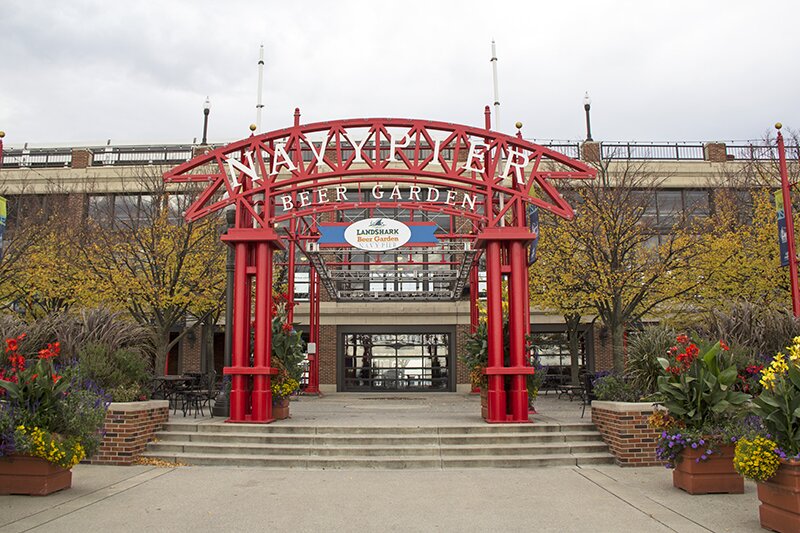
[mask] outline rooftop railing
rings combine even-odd
[[[36,148],[7,148],[3,151],[2,168],[63,168],[72,166],[74,151],[86,151],[90,157],[88,164],[92,166],[177,165],[192,158],[198,145],[129,145],[123,146]],[[616,160],[699,161],[705,160],[707,156],[706,149],[709,145],[701,142],[668,142],[662,143],[603,141],[597,143],[602,158]],[[724,148],[727,161],[765,161],[778,159],[776,146],[754,142],[710,143]],[[575,159],[581,158],[583,142],[573,141],[534,140],[535,143]],[[786,148],[787,159],[800,161],[800,145],[791,145]],[[303,160],[312,161],[313,155],[309,149],[303,155]],[[441,149],[442,156],[448,158],[453,155],[450,149]],[[388,149],[381,147],[381,157],[388,157]],[[365,146],[364,151],[371,154],[375,147]],[[422,150],[421,157],[429,155],[428,150]],[[348,150],[342,150],[345,156],[349,155]],[[208,145],[215,148],[223,145]]]

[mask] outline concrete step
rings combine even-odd
[[[524,468],[554,466],[578,466],[596,464],[608,464],[613,462],[613,456],[606,453],[562,454],[535,456],[512,456],[490,455],[456,458],[413,457],[405,456],[388,458],[384,457],[355,456],[347,457],[310,457],[258,456],[237,454],[215,455],[207,455],[188,453],[154,454],[147,451],[143,456],[154,457],[196,466],[233,466],[250,467],[322,469],[431,469],[454,468]]]
[[[370,427],[269,425],[171,422],[148,447],[145,456],[198,465],[256,466],[274,468],[340,469],[355,468],[367,469],[444,468],[525,468],[543,466],[572,466],[584,464],[613,463],[613,457],[599,434],[591,423],[422,427],[402,427],[376,426]]]
[[[588,453],[603,452],[608,449],[603,442],[570,444],[558,443],[519,445],[501,445],[488,448],[482,445],[448,446],[381,446],[359,445],[328,447],[312,447],[301,445],[285,445],[265,444],[247,445],[232,443],[159,442],[149,445],[149,451],[161,454],[184,453],[210,455],[222,455],[305,456],[314,457],[318,456],[333,457],[365,456],[390,458],[401,456],[415,456],[448,457],[486,455],[488,449],[496,455],[544,455],[570,453]]]
[[[614,456],[606,452],[594,453],[558,454],[536,456],[532,455],[518,456],[489,455],[454,458],[442,458],[443,468],[526,468],[552,466],[578,466],[602,464],[613,464]]]
[[[481,434],[428,434],[424,435],[394,434],[345,435],[341,434],[273,434],[167,431],[156,433],[156,438],[162,442],[186,441],[191,442],[227,442],[245,444],[282,444],[325,446],[343,446],[355,444],[390,445],[433,445],[437,444],[456,445],[482,443],[482,445],[547,442],[596,441],[600,440],[599,433],[590,431],[578,432],[557,432],[522,434],[517,433],[505,434],[501,433]]]
[[[279,422],[271,424],[230,424],[218,422],[199,423],[183,422],[167,422],[164,431],[222,433],[273,434],[345,434],[349,435],[390,434],[424,435],[429,434],[506,434],[535,434],[553,432],[570,432],[595,431],[594,426],[590,423],[543,423],[510,425],[500,424],[496,425],[454,426],[378,426],[357,427],[345,426],[307,426],[283,424]]]

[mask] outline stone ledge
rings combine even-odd
[[[601,409],[616,412],[638,412],[650,410],[653,411],[660,408],[658,405],[651,402],[629,402],[603,401],[596,400],[591,403],[592,409]]]
[[[141,411],[164,408],[168,408],[170,403],[166,400],[148,400],[150,401],[130,402],[113,402],[109,404],[108,411],[118,412]]]

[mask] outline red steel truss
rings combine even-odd
[[[234,204],[236,209],[236,225],[223,238],[236,251],[232,365],[223,371],[231,377],[230,422],[272,422],[271,376],[277,372],[270,364],[273,252],[287,248],[290,320],[293,316],[294,277],[298,251],[314,262],[309,274],[309,339],[318,349],[309,356],[308,392],[319,392],[319,333],[320,269],[351,264],[348,256],[319,253],[319,245],[310,246],[320,237],[319,224],[332,220],[328,214],[340,210],[398,208],[410,213],[434,212],[462,222],[458,229],[436,234],[440,241],[465,242],[466,249],[479,249],[486,255],[489,362],[486,372],[489,382],[489,423],[528,422],[526,375],[534,371],[527,364],[525,336],[529,330],[528,315],[527,245],[534,237],[526,225],[526,205],[533,204],[564,218],[572,218],[574,212],[552,184],[552,180],[594,178],[595,171],[583,163],[522,139],[483,128],[416,119],[351,119],[300,125],[298,110],[292,127],[257,135],[211,150],[165,173],[165,182],[206,185],[184,217],[191,222]],[[470,279],[471,327],[477,326],[477,255],[470,255],[462,276]],[[506,276],[509,284],[510,359],[504,359],[501,282]]]

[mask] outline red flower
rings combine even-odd
[[[287,333],[291,332],[293,329],[293,328],[292,324],[288,323],[286,323],[282,325],[282,327],[283,331]]]
[[[56,342],[57,343],[48,344],[47,348],[39,351],[38,356],[41,359],[48,359],[56,357],[60,354],[60,343]]]
[[[14,339],[6,339],[7,346],[6,353],[12,352],[16,352],[19,348],[18,343],[25,339],[26,335],[27,334],[23,333]]]
[[[24,356],[13,353],[8,358],[12,368],[18,371],[23,371],[25,367],[26,360]]]
[[[665,371],[676,376],[680,375],[682,371],[683,370],[679,367],[672,366],[668,366]]]
[[[751,365],[745,368],[746,372],[751,375],[759,373],[763,370],[763,365]]]
[[[683,344],[687,344],[689,343],[689,339],[687,335],[683,334],[682,335],[678,335],[676,339],[678,343]]]
[[[60,380],[62,376],[54,374],[52,377],[53,381],[54,384],[58,382],[58,380]]]
[[[731,348],[729,346],[724,340],[720,340],[719,343],[722,350],[727,351]]]

